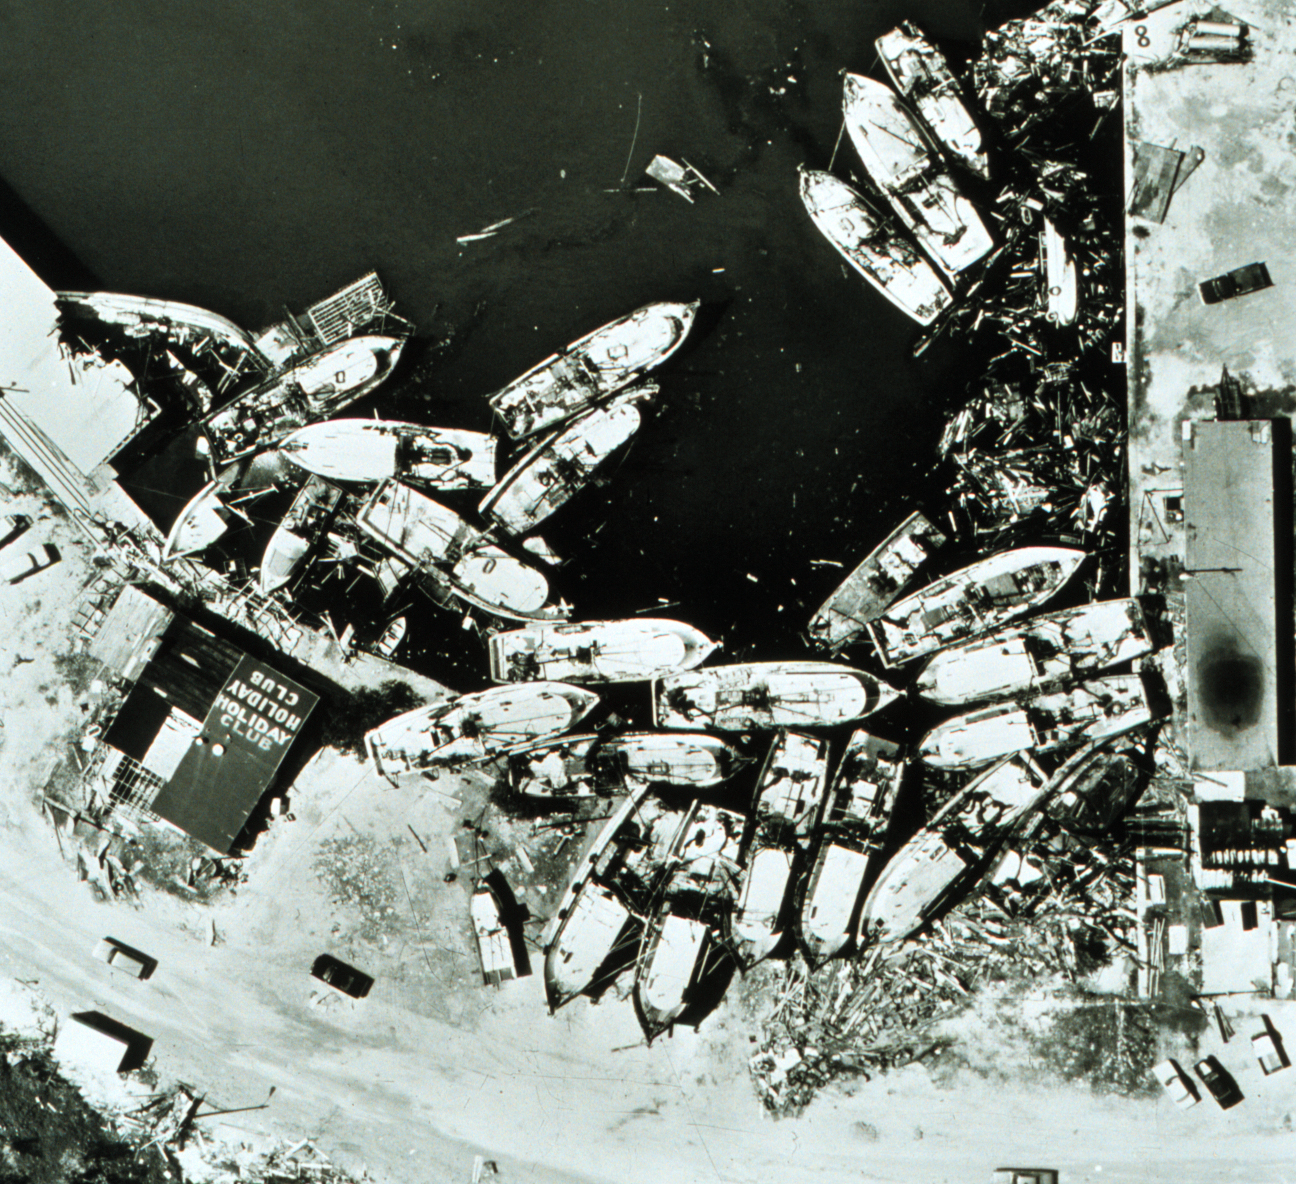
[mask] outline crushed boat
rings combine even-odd
[[[392,781],[401,774],[439,766],[485,761],[512,747],[574,727],[598,702],[598,696],[578,687],[550,681],[498,687],[401,713],[365,734],[366,748],[380,774]]]
[[[883,217],[876,213],[859,192],[829,173],[799,166],[799,191],[804,206],[820,232],[869,283],[897,308],[922,326],[930,324],[951,303],[951,295],[935,271],[908,241],[898,235]]]
[[[941,52],[909,21],[875,40],[879,56],[897,92],[910,102],[938,145],[956,162],[985,179],[989,178],[988,163],[980,131],[962,97],[959,86]]]
[[[1029,694],[1092,676],[1110,667],[1151,653],[1153,646],[1144,612],[1137,598],[1096,602],[1032,618],[1020,624],[954,646],[937,653],[919,674],[912,688],[925,699],[943,705],[963,705],[984,700]]]
[[[868,554],[835,590],[810,621],[809,633],[812,644],[835,653],[862,634],[867,623],[883,613],[935,551],[945,544],[948,537],[919,512],[911,514]]]
[[[995,843],[1042,804],[1048,794],[1048,779],[1027,752],[1008,756],[980,774],[952,798],[886,864],[865,899],[859,922],[859,942],[899,942],[916,931],[981,872]]]
[[[1040,257],[1048,320],[1062,326],[1071,325],[1077,317],[1079,294],[1077,268],[1067,249],[1066,242],[1049,219],[1045,216],[1040,234]]]
[[[543,574],[500,549],[448,507],[393,479],[383,482],[358,511],[355,519],[361,532],[413,567],[439,580],[453,596],[500,617],[519,620],[560,618],[566,615],[565,606],[546,607],[550,587]]]
[[[715,643],[693,627],[676,621],[651,618],[632,618],[620,620],[543,625],[497,633],[488,642],[490,678],[500,682],[533,680],[539,678],[582,683],[603,683],[648,680],[696,667],[716,649]]]
[[[654,723],[660,727],[688,729],[703,726],[736,731],[780,727],[831,726],[871,714],[893,700],[898,692],[891,686],[864,671],[828,662],[764,662],[716,666],[672,675],[653,682]]]
[[[840,953],[851,942],[861,897],[884,846],[907,767],[899,746],[857,729],[850,738],[816,822],[817,843],[812,868],[802,887],[798,912],[800,941],[810,965],[818,965]]]
[[[236,521],[251,521],[243,506],[283,486],[289,480],[283,464],[272,456],[246,457],[226,466],[183,507],[172,526],[163,545],[160,561],[167,563],[183,556],[196,553],[217,542]]]
[[[686,303],[662,302],[648,304],[593,331],[542,362],[487,398],[492,408],[500,416],[510,437],[518,439],[555,425],[629,385],[647,371],[661,364],[683,344],[701,302]]]
[[[1060,590],[1086,557],[1082,550],[1059,547],[1024,547],[997,553],[931,583],[890,606],[865,626],[881,661],[890,668],[961,641],[986,633],[1042,604]]]
[[[269,596],[289,583],[336,512],[343,490],[312,474],[304,484],[267,544],[262,560],[258,580],[258,589],[261,595]]]
[[[1030,750],[1041,753],[1074,744],[1117,735],[1154,719],[1142,677],[1132,674],[1093,679],[1068,690],[1025,697],[959,716],[930,731],[919,744],[919,757],[928,765],[939,768],[965,768],[989,762],[1009,753]]]
[[[496,437],[487,433],[434,427],[397,421],[342,418],[311,424],[292,432],[278,442],[278,450],[305,471],[336,481],[374,484],[393,477],[412,485],[435,490],[489,488],[495,481]]]
[[[494,521],[504,532],[515,535],[527,533],[562,506],[588,483],[597,467],[638,430],[642,419],[635,402],[617,400],[608,406],[593,409],[547,437],[519,459],[481,501],[478,512]]]

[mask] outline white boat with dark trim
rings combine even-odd
[[[217,542],[236,521],[250,522],[245,506],[289,483],[290,477],[281,461],[272,455],[263,454],[244,458],[226,466],[183,507],[169,531],[161,552],[161,562],[166,563],[182,556],[196,553]]]
[[[1153,647],[1142,606],[1136,598],[1096,602],[1032,618],[1020,624],[959,644],[936,654],[919,673],[913,689],[924,698],[938,704],[959,706],[982,701],[1036,693],[1096,675],[1105,669],[1149,654]]]
[[[759,775],[753,801],[753,813],[758,820],[771,822],[786,830],[789,842],[807,838],[819,814],[828,785],[829,743],[824,738],[783,728],[775,737]]]
[[[895,666],[998,628],[1044,603],[1062,588],[1086,557],[1082,550],[1060,547],[1023,547],[994,554],[931,583],[886,608],[865,626],[883,664]]]
[[[299,467],[329,480],[358,483],[376,483],[391,478],[432,490],[488,489],[495,481],[497,437],[487,433],[376,419],[342,418],[310,424],[287,435],[278,443],[278,450]]]
[[[738,731],[762,728],[832,726],[872,714],[893,700],[898,694],[893,687],[864,671],[834,663],[813,661],[805,662],[764,662],[715,666],[673,675],[654,682],[654,721],[658,727],[689,729],[701,726]]]
[[[632,925],[632,913],[613,890],[589,878],[576,897],[555,941],[546,952],[544,977],[547,1000],[551,1010],[555,1010],[593,986],[599,969],[625,940]]]
[[[816,823],[817,849],[800,897],[799,928],[801,943],[810,964],[817,965],[841,952],[851,941],[859,902],[885,843],[907,766],[899,747],[859,729],[851,735]]]
[[[465,695],[398,715],[365,734],[366,747],[381,775],[392,779],[401,774],[437,766],[484,761],[514,746],[570,729],[596,705],[599,697],[581,688],[561,683],[541,682],[494,688]]]
[[[635,399],[616,399],[612,404],[589,411],[543,439],[512,466],[480,503],[478,512],[494,521],[506,533],[517,535],[529,532],[587,485],[597,467],[634,435],[642,420]],[[642,390],[655,393],[656,388],[648,384]]]
[[[896,90],[910,102],[940,147],[959,164],[987,180],[989,176],[988,163],[980,131],[962,98],[959,87],[942,53],[909,21],[874,41],[878,54]]]
[[[1074,259],[1070,256],[1066,241],[1059,233],[1050,219],[1044,217],[1040,234],[1040,256],[1048,320],[1062,326],[1072,325],[1078,313],[1079,293],[1078,273]]]
[[[343,492],[340,488],[312,474],[306,481],[268,542],[262,559],[257,588],[262,596],[269,596],[289,583],[300,568],[321,532],[325,530],[336,511]]]
[[[714,651],[716,644],[695,628],[672,619],[632,618],[620,620],[541,625],[497,633],[488,641],[490,677],[496,681],[523,681],[541,678],[581,683],[604,683],[649,680],[696,667]]]
[[[543,361],[487,398],[512,438],[521,438],[562,422],[631,383],[647,371],[661,364],[684,343],[700,303],[653,302],[599,328]]]
[[[934,269],[894,227],[871,207],[862,194],[832,174],[799,166],[799,190],[803,205],[822,234],[865,280],[901,311],[921,325],[929,325],[951,303],[952,297]]]
[[[859,74],[845,74],[843,108],[847,132],[864,167],[931,260],[948,275],[955,278],[985,256],[994,242],[971,202],[962,195],[915,120],[888,86]]]
[[[919,757],[928,765],[939,768],[966,768],[989,762],[1009,753],[1030,750],[1040,753],[1112,736],[1149,722],[1155,717],[1141,676],[1128,674],[1090,680],[1068,690],[1025,697],[959,716],[926,733],[919,745]]]
[[[808,630],[812,644],[835,653],[864,633],[866,624],[881,615],[928,560],[947,540],[947,536],[939,530],[920,512],[914,512],[873,549],[836,589],[811,620]]]

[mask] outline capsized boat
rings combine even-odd
[[[1132,674],[1093,679],[1068,690],[1032,696],[996,705],[956,717],[930,731],[919,744],[920,759],[937,768],[964,768],[990,762],[1004,755],[1025,750],[1043,752],[1119,734],[1151,721],[1154,717],[1141,676]]]
[[[716,644],[691,626],[668,619],[631,618],[622,620],[543,625],[494,634],[489,641],[489,675],[496,681],[522,681],[542,678],[581,683],[649,680],[696,667],[712,653]]]
[[[567,730],[587,714],[598,701],[598,696],[581,688],[553,681],[492,688],[412,710],[392,718],[366,734],[365,745],[379,772],[390,780],[403,773],[439,766],[483,761],[513,746]]]
[[[888,666],[895,666],[993,630],[1026,613],[1055,595],[1076,571],[1086,555],[1078,549],[1058,547],[1025,547],[997,553],[929,584],[892,605],[865,626],[881,660]]]
[[[681,346],[692,325],[700,302],[660,302],[649,304],[590,333],[535,366],[508,385],[488,397],[491,407],[500,415],[511,438],[521,438],[557,424],[620,390],[649,370],[663,362]]]
[[[501,550],[449,508],[393,479],[383,482],[355,515],[359,530],[417,569],[441,569],[435,573],[461,598],[502,617],[523,620],[565,615],[561,610],[547,609],[548,582],[540,572]]]
[[[893,700],[897,693],[893,687],[863,671],[831,662],[767,662],[723,665],[676,674],[653,682],[654,722],[661,727],[686,729],[702,726],[739,731],[761,728],[831,726],[869,715]]]
[[[869,891],[860,914],[859,941],[901,941],[923,925],[948,900],[978,874],[994,844],[1044,802],[1048,792],[1048,779],[1027,752],[1006,757],[983,772],[946,803],[888,862]]]
[[[1032,618],[1022,623],[957,645],[936,654],[915,679],[914,690],[929,701],[946,705],[962,705],[990,699],[1018,696],[1087,678],[1111,666],[1147,655],[1153,648],[1142,606],[1136,598],[1097,602]]]
[[[237,520],[250,521],[244,506],[283,486],[289,480],[284,465],[272,456],[261,455],[242,459],[226,466],[184,506],[173,524],[163,545],[161,559],[164,564],[185,555],[196,553],[217,542]]]
[[[1075,261],[1070,257],[1065,240],[1051,221],[1045,216],[1040,234],[1040,253],[1048,320],[1063,326],[1072,324],[1077,316],[1079,295],[1078,276]]]
[[[870,284],[897,308],[921,325],[929,325],[951,302],[951,295],[935,271],[907,240],[899,236],[889,222],[874,211],[860,193],[830,173],[799,167],[799,189],[802,202],[819,231]]]
[[[954,278],[985,256],[993,245],[991,236],[969,200],[958,192],[953,180],[935,154],[917,123],[888,86],[861,75],[845,74],[843,107],[847,132],[864,167],[927,254],[945,273]]]
[[[487,488],[495,482],[496,437],[487,433],[456,429],[447,429],[397,421],[343,418],[311,424],[288,434],[279,443],[277,449],[302,469],[337,482],[375,483],[394,477],[412,485],[435,490]]]
[[[942,53],[909,21],[874,41],[878,53],[896,90],[911,103],[936,142],[957,162],[988,180],[989,169],[980,131],[960,94],[959,87]]]
[[[392,373],[407,339],[380,334],[347,338],[296,361],[199,422],[217,464],[222,464],[241,456],[270,447],[292,431],[333,414],[372,391]]]
[[[887,838],[906,767],[899,746],[857,729],[850,738],[817,822],[818,847],[802,894],[799,912],[801,944],[811,965],[817,965],[841,952],[852,939],[857,909],[870,875],[877,871],[877,861]]]
[[[935,551],[947,542],[947,536],[939,530],[920,512],[913,512],[864,558],[818,610],[808,626],[812,644],[835,653],[863,633],[867,623],[883,613]]]
[[[638,430],[642,419],[635,402],[617,400],[611,405],[589,411],[542,440],[514,464],[479,504],[479,513],[493,520],[506,533],[517,535],[527,533],[562,506],[588,483],[597,467]]]
[[[268,596],[288,584],[299,569],[320,533],[326,529],[337,509],[343,490],[312,474],[304,484],[267,544],[262,560],[257,587],[263,596]]]

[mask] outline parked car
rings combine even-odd
[[[1196,1086],[1175,1059],[1168,1059],[1154,1066],[1153,1071],[1157,1079],[1179,1108],[1188,1109],[1200,1103],[1200,1095]]]
[[[100,941],[93,952],[95,957],[137,979],[146,980],[152,975],[158,964],[156,959],[112,937],[107,937]]]
[[[993,1184],[1058,1184],[1058,1174],[1056,1170],[1039,1168],[998,1168],[994,1173]]]
[[[357,999],[366,997],[374,983],[373,977],[351,966],[328,954],[323,954],[316,958],[312,966],[311,974],[315,977],[344,993]]]
[[[17,553],[0,566],[0,581],[12,584],[53,565],[61,559],[60,552],[52,545],[47,543],[38,545],[30,551],[23,553]]]
[[[1246,265],[1224,274],[1198,283],[1202,302],[1209,305],[1255,292],[1273,285],[1265,263],[1259,262]]]
[[[31,526],[31,518],[25,514],[7,514],[0,516],[0,548],[4,548],[15,540]]]
[[[1284,1050],[1272,1031],[1266,1026],[1266,1030],[1252,1037],[1252,1045],[1253,1051],[1264,1073],[1268,1075],[1286,1068],[1289,1064]]]
[[[1194,1071],[1206,1086],[1221,1108],[1227,1109],[1243,1101],[1243,1095],[1235,1080],[1215,1056],[1210,1055],[1194,1064]]]

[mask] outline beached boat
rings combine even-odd
[[[217,465],[272,446],[292,431],[318,420],[323,420],[375,389],[392,373],[404,346],[406,338],[378,335],[351,337],[299,359],[199,422]]]
[[[588,484],[596,468],[637,431],[642,419],[635,403],[618,401],[609,406],[595,408],[544,438],[511,467],[480,503],[478,512],[494,521],[505,532],[516,535],[529,532]]]
[[[783,923],[790,889],[796,878],[797,853],[759,835],[754,840],[746,858],[738,898],[725,926],[724,937],[740,967],[745,971],[774,952],[784,937]]]
[[[1020,624],[957,645],[936,654],[915,679],[914,690],[925,699],[942,705],[961,705],[1042,691],[1092,676],[1112,666],[1149,654],[1153,648],[1141,603],[1133,598],[1092,603],[1032,618]]]
[[[1027,753],[1006,757],[975,778],[934,815],[926,827],[911,838],[886,864],[865,899],[859,922],[859,942],[903,940],[919,928],[947,902],[978,877],[996,843],[1043,803],[1048,793],[1048,779]]]
[[[889,87],[862,75],[845,74],[843,108],[847,131],[863,165],[930,259],[949,276],[956,277],[990,252],[994,242],[970,201],[959,192],[917,123]]]
[[[412,485],[435,490],[489,488],[495,481],[496,437],[486,433],[393,421],[347,418],[314,423],[288,434],[279,443],[277,449],[302,469],[337,482],[376,483],[393,477]]]
[[[649,304],[590,333],[535,366],[487,399],[512,438],[521,438],[557,424],[617,392],[666,359],[682,345],[692,325],[699,303],[661,302]]]
[[[502,920],[499,901],[490,889],[483,884],[471,895],[469,912],[478,946],[483,982],[487,985],[499,986],[503,982],[517,977],[509,934]]]
[[[1076,264],[1069,254],[1066,242],[1051,221],[1045,217],[1040,234],[1040,253],[1048,320],[1066,327],[1074,322],[1078,311],[1079,290]]]
[[[1069,547],[1025,547],[997,553],[933,582],[893,604],[865,626],[881,660],[888,666],[895,666],[996,629],[1035,608],[1056,594],[1079,567],[1086,553]]]
[[[799,167],[799,190],[803,204],[818,229],[837,250],[886,299],[919,324],[928,325],[951,303],[952,297],[937,274],[910,243],[896,232],[888,220],[879,215],[859,192],[830,173]]]
[[[690,671],[657,680],[653,683],[654,723],[661,727],[687,729],[702,726],[739,731],[761,728],[831,726],[869,715],[896,698],[896,689],[863,671],[829,662],[805,662],[770,662],[724,665]]]
[[[702,976],[707,957],[715,943],[713,933],[705,922],[672,912],[671,904],[665,903],[646,931],[637,964],[633,998],[636,1012],[646,1037],[650,1041],[666,1029],[684,1012]]]
[[[366,747],[380,774],[393,780],[399,774],[437,766],[476,762],[488,759],[514,746],[548,735],[556,735],[575,725],[599,701],[597,696],[581,688],[560,683],[541,682],[501,687],[456,697],[441,703],[421,707],[394,717],[365,734]]]
[[[816,965],[840,953],[852,939],[857,910],[869,876],[877,870],[877,861],[887,837],[906,768],[899,746],[857,729],[850,738],[816,824],[817,850],[801,896],[799,918],[800,941],[810,964]]]
[[[545,984],[547,1000],[551,1010],[557,1009],[593,985],[599,969],[625,940],[633,922],[630,910],[614,891],[592,879],[587,879],[578,893],[554,943],[547,950],[545,960]]]
[[[919,744],[919,757],[928,765],[940,768],[966,768],[993,761],[1006,754],[1027,750],[1039,753],[1119,734],[1151,721],[1153,715],[1141,676],[1130,674],[1094,679],[1068,690],[1025,697],[959,716],[930,731]]]
[[[262,596],[268,596],[288,584],[299,569],[321,532],[327,529],[342,496],[342,489],[312,474],[304,484],[266,546],[258,579],[258,588]]]
[[[669,619],[631,618],[622,620],[545,625],[497,633],[489,641],[490,678],[500,682],[551,679],[581,683],[595,683],[649,680],[698,666],[717,646],[693,627]]]
[[[236,521],[250,521],[244,507],[265,495],[283,487],[290,479],[283,464],[272,456],[246,457],[226,466],[183,507],[172,526],[163,545],[161,559],[164,564],[185,555],[196,553],[217,542]]]
[[[980,131],[961,96],[959,86],[941,52],[909,21],[874,41],[878,53],[896,90],[911,104],[937,143],[953,160],[988,180],[989,169]]]
[[[391,480],[382,483],[355,516],[360,531],[415,568],[429,570],[460,598],[497,615],[512,619],[551,619],[565,615],[564,609],[546,608],[549,586],[543,574],[500,549],[453,511],[404,484]]]
[[[842,582],[816,613],[808,626],[812,644],[836,653],[863,633],[867,623],[883,613],[935,551],[945,544],[947,537],[919,512],[911,514],[875,548]]]

